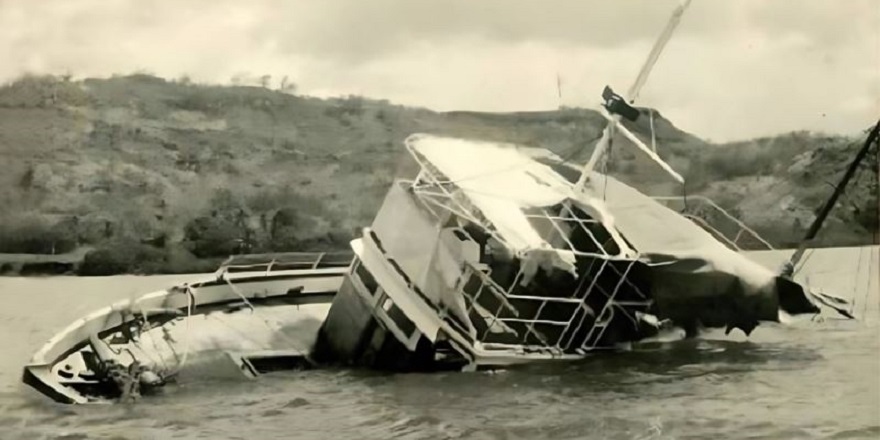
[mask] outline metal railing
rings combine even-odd
[[[506,239],[498,233],[477,207],[473,206],[465,197],[457,196],[448,186],[455,184],[440,179],[441,174],[430,163],[419,158],[418,153],[413,150],[413,155],[422,168],[416,179],[410,184],[416,199],[439,221],[442,217],[435,208],[442,210],[467,220],[482,227],[485,231],[509,249]],[[591,218],[582,218],[576,215],[571,207],[567,203],[562,203],[560,215],[553,215],[543,208],[534,213],[524,213],[525,217],[530,220],[540,219],[548,221],[553,227],[555,235],[561,237],[566,244],[561,250],[571,251],[575,255],[589,257],[620,259],[629,259],[618,254],[613,256],[607,252],[607,243],[601,243],[587,226],[593,224],[604,227],[601,222]],[[568,239],[567,235],[562,229],[562,225],[577,224],[596,247],[596,252],[586,251],[578,248]],[[621,249],[626,243],[615,243]],[[553,237],[544,237],[545,241]]]
[[[441,318],[473,344],[474,348],[520,350],[569,354],[598,348],[606,329],[616,319],[628,318],[635,324],[634,311],[647,307],[652,303],[629,277],[631,270],[639,261],[621,250],[628,249],[628,244],[615,240],[612,231],[596,229],[606,227],[602,222],[574,209],[565,202],[557,207],[529,209],[522,214],[530,221],[542,224],[543,240],[557,242],[556,251],[570,251],[579,261],[590,260],[589,269],[580,271],[580,281],[565,281],[556,285],[545,285],[532,281],[523,287],[524,269],[521,263],[509,286],[501,286],[491,268],[487,270],[472,262],[464,262],[454,291],[464,299],[463,317],[448,313],[447,307],[441,307]],[[457,190],[458,185],[412,148],[408,148],[421,169],[414,180],[408,183],[414,198],[442,224],[451,215],[465,219],[477,225],[509,249],[505,240],[476,205]],[[467,231],[459,229],[468,239],[474,240]],[[577,240],[572,232],[580,234]],[[528,258],[525,254],[516,258]]]
[[[355,256],[352,252],[317,252],[313,253],[297,252],[288,252],[285,253],[247,254],[230,256],[216,271],[217,274],[243,272],[254,272],[261,271],[268,274],[274,271],[293,270],[311,270],[329,268],[340,268],[350,266]]]
[[[635,318],[629,313],[632,308],[646,308],[652,303],[629,278],[631,270],[638,261],[630,261],[622,271],[615,267],[613,260],[595,259],[601,266],[594,272],[592,267],[582,275],[583,279],[569,295],[559,296],[528,295],[515,293],[523,270],[518,273],[510,287],[506,289],[498,284],[488,273],[470,263],[466,263],[456,291],[466,299],[466,313],[474,329],[478,331],[475,340],[487,348],[505,349],[548,350],[559,353],[571,352],[575,350],[586,351],[597,349],[606,329],[616,317],[616,310],[623,311],[625,316],[635,324]],[[609,292],[598,281],[603,274],[617,280]],[[601,304],[597,314],[588,304],[588,300],[597,294],[602,295],[592,301]],[[533,311],[527,316],[511,302],[530,304],[527,308]],[[512,333],[515,338],[508,337],[504,339],[493,334],[499,324],[503,333]],[[623,301],[618,301],[618,295],[627,288],[634,296]],[[545,316],[544,311],[550,304],[556,304],[556,316]],[[556,328],[552,336],[540,330],[537,326]],[[559,307],[571,307],[566,315],[559,316]],[[498,302],[493,311],[487,309],[489,302]],[[467,289],[474,279],[480,281],[477,286]],[[497,301],[486,301],[487,294]],[[508,324],[518,327],[519,331]]]
[[[743,222],[708,198],[704,196],[666,196],[652,198],[670,208],[676,208],[680,213],[712,234],[726,245],[737,251],[748,250],[773,250],[774,248],[771,244]]]

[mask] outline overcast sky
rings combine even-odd
[[[73,73],[75,77],[100,76],[145,70],[171,79],[186,74],[201,82],[228,83],[233,76],[272,74],[274,82],[287,74],[303,94],[323,96],[357,94],[440,110],[508,111],[553,109],[561,105],[596,106],[605,83],[623,92],[634,79],[647,53],[678,1],[674,0],[570,0],[566,1],[466,0],[425,1],[413,0],[209,0],[0,0],[0,80],[7,81],[23,73]],[[850,134],[870,125],[880,114],[880,0],[694,0],[643,90],[638,104],[658,108],[678,126],[707,139],[725,141],[802,129]],[[562,79],[562,100],[557,96],[556,75]]]

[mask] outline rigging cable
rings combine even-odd
[[[146,334],[149,339],[154,350],[159,358],[160,362],[156,362],[151,355],[147,355],[153,363],[158,367],[158,364],[161,363],[163,369],[167,370],[168,368],[164,358],[161,354],[153,334],[149,332],[157,327],[153,327],[149,320],[145,310],[141,306],[140,310],[141,316],[144,321],[144,326],[140,329],[141,335]],[[138,348],[146,354],[148,352],[141,347],[138,342]]]
[[[871,268],[869,267],[868,279],[863,301],[862,308],[862,313],[861,315],[863,320],[867,321],[867,307],[869,302],[868,298],[870,294],[874,278]],[[880,268],[876,265],[880,263],[879,261],[873,265],[870,264],[875,260],[875,253],[880,257],[880,248],[874,249],[869,248],[870,253],[869,257],[869,266],[870,266],[878,270],[878,275],[877,279],[880,281]]]
[[[859,247],[858,259],[856,267],[856,272],[855,281],[853,285],[853,290],[852,294],[853,300],[851,304],[850,311],[851,315],[853,313],[856,305],[856,301],[858,294],[858,288],[859,284],[860,276],[862,272],[862,264],[864,249],[863,247]],[[867,281],[870,282],[870,277]],[[868,263],[870,264],[870,259]]]
[[[611,133],[608,140],[608,145],[606,151],[606,153],[603,158],[603,201],[607,200],[608,173],[608,166],[613,154],[613,141],[614,131],[615,130],[611,129]]]
[[[874,142],[875,152],[875,163],[871,170],[875,174],[873,187],[875,191],[875,196],[878,204],[875,211],[876,215],[874,224],[875,230],[873,231],[871,244],[866,248],[869,253],[867,261],[867,272],[866,289],[862,301],[862,307],[861,316],[864,321],[867,317],[869,298],[874,279],[873,269],[878,269],[878,281],[880,281],[880,269],[877,265],[880,261],[874,264],[875,256],[875,250],[880,258],[880,248],[875,249],[875,245],[880,244],[880,138]],[[859,279],[862,272],[862,258],[865,247],[860,247],[859,252],[859,261],[857,265],[856,283],[853,288],[853,302],[850,309],[854,311],[856,306],[857,292],[859,285]],[[857,182],[861,174],[856,177]]]
[[[867,320],[867,314],[868,298],[871,292],[871,287],[875,278],[872,270],[876,270],[877,275],[876,280],[880,284],[880,138],[875,144],[875,166],[873,170],[876,174],[874,179],[875,197],[877,202],[874,234],[873,246],[869,247],[870,254],[869,259],[869,268],[867,288],[865,292],[861,315],[863,320]],[[878,261],[872,264],[876,258]]]
[[[815,251],[815,248],[809,248],[805,253],[803,257],[799,262],[797,268],[793,271],[793,275],[798,274],[805,266],[807,261],[811,258]],[[823,271],[819,273],[824,273]]]
[[[191,337],[190,332],[190,323],[195,303],[195,293],[193,288],[188,284],[184,284],[184,292],[187,296],[187,314],[185,320],[186,321],[185,334],[186,338],[184,342],[184,352],[182,357],[174,371],[172,371],[164,375],[163,379],[177,375],[183,368],[187,362],[190,349],[190,341]],[[176,351],[174,353],[176,357]]]
[[[260,313],[259,314],[251,302],[247,299],[245,295],[241,293],[232,281],[227,277],[225,272],[222,276],[223,280],[227,283],[231,290],[237,295],[250,307],[252,315],[256,316],[270,331],[277,332],[278,335],[295,349],[301,352],[304,358],[311,364],[315,364],[314,360],[310,357],[309,349],[305,348],[302,343],[301,343],[274,326]]]
[[[688,208],[687,187],[687,181],[685,181],[681,186],[682,189],[683,207],[682,213],[687,212]]]

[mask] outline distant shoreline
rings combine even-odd
[[[81,269],[88,254],[93,251],[102,249],[89,246],[83,246],[70,252],[57,254],[0,253],[0,276],[21,277],[68,276],[102,276],[125,275],[168,275],[186,273],[203,273],[214,269],[219,266],[221,259],[215,258],[198,258],[187,261],[187,264],[176,266],[170,262],[157,266],[153,266],[153,270],[137,271],[122,270],[99,274],[89,273],[82,273]]]
[[[31,276],[62,275],[67,274],[76,275],[77,271],[84,260],[87,253],[94,248],[85,246],[66,253],[56,254],[0,253],[0,275],[7,276]]]
[[[75,276],[154,275],[172,275],[205,273],[210,272],[219,267],[220,259],[198,259],[199,266],[189,265],[185,268],[174,268],[166,267],[153,271],[132,272],[128,271],[103,275],[83,274],[79,273],[79,269],[87,253],[93,249],[89,247],[83,247],[72,252],[61,254],[20,254],[0,253],[0,276],[17,277]],[[838,249],[879,248],[880,244],[853,245],[817,246],[808,249]],[[743,250],[744,253],[760,255],[764,253],[781,252],[787,251],[794,252],[794,248],[780,248],[771,250]]]

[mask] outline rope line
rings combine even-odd
[[[187,296],[187,314],[185,319],[186,325],[184,335],[185,336],[184,343],[184,350],[183,355],[176,368],[164,376],[167,378],[176,375],[183,369],[187,362],[190,349],[190,341],[191,337],[190,332],[190,323],[195,303],[195,290],[187,284],[185,287],[184,292]]]
[[[853,285],[853,299],[850,310],[850,313],[853,313],[856,305],[856,301],[858,292],[857,291],[859,284],[859,280],[861,276],[862,270],[862,262],[863,258],[864,248],[859,248],[858,259],[856,267],[856,275],[855,279],[856,281]],[[870,275],[869,273],[868,283],[870,283]],[[870,264],[870,260],[868,263]]]
[[[229,285],[230,289],[246,303],[251,308],[251,313],[255,316],[271,331],[279,336],[294,349],[300,351],[308,362],[314,363],[309,353],[309,350],[305,349],[300,343],[273,326],[261,313],[258,313],[256,309],[250,301],[237,288],[229,279],[224,276],[224,280]]]
[[[255,308],[251,302],[238,290],[226,275],[228,274],[224,272],[221,276],[222,278],[227,284],[234,293],[251,309],[252,313],[255,313]]]
[[[873,281],[873,274],[870,267],[878,268],[876,264],[872,265],[871,264],[875,259],[875,254],[874,249],[868,249],[871,253],[869,257],[869,269],[867,285],[862,306],[862,311],[861,315],[863,320],[866,320],[867,316],[868,298],[870,294]],[[876,253],[880,258],[880,248],[878,248]],[[878,280],[880,280],[880,269],[878,269]],[[876,263],[880,264],[880,260]]]
[[[142,307],[140,310],[142,318],[144,321],[144,326],[146,330],[141,329],[141,335],[146,334],[150,340],[151,344],[157,355],[159,359],[159,363],[155,361],[152,356],[148,356],[157,366],[161,363],[164,370],[168,370],[168,367],[163,356],[161,354],[155,339],[150,331],[157,327],[153,327],[150,323],[145,310]],[[146,351],[138,345],[139,349],[146,354]]]

